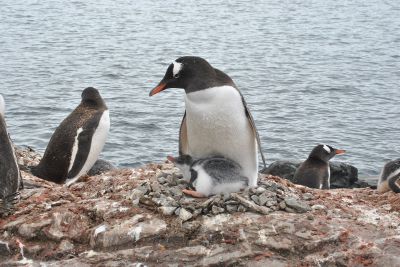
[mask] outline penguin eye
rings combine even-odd
[[[177,79],[180,77],[179,73],[178,73],[173,76],[176,80]]]

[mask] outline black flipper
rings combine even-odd
[[[267,168],[265,158],[263,153],[260,139],[259,134],[256,127],[254,120],[251,114],[243,97],[242,95],[242,101],[245,108],[245,113],[248,119],[253,131],[254,135],[255,135],[258,147],[258,150],[261,156],[263,164],[263,169],[260,171],[262,172]]]
[[[188,154],[188,140],[187,135],[186,116],[186,110],[185,112],[181,122],[179,134],[179,155]]]
[[[397,183],[397,182],[400,178],[400,173],[396,175],[393,175],[395,176],[389,178],[388,180],[388,184],[389,188],[395,192],[396,193],[400,193],[400,188],[398,184]]]

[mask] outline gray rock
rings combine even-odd
[[[212,212],[214,215],[222,213],[226,210],[225,209],[214,205],[213,207],[212,205]]]
[[[357,180],[358,182],[358,169],[351,165],[344,163],[340,162],[336,162],[332,161],[334,162],[330,162],[331,182],[331,188],[352,188],[352,186]]]
[[[10,247],[9,249],[9,244],[6,242],[0,241],[0,256],[7,256],[11,254]]]
[[[74,244],[69,241],[70,240],[65,239],[64,241],[63,239],[58,247],[58,252],[60,253],[64,253],[72,251],[74,248]]]
[[[22,236],[27,239],[29,239],[37,237],[38,234],[41,229],[46,226],[51,224],[52,220],[50,219],[46,219],[35,223],[28,223],[20,225],[20,226],[18,229],[18,233]]]
[[[239,205],[237,209],[238,212],[246,212],[247,210],[247,208],[245,206],[241,205]]]
[[[116,167],[108,161],[102,159],[98,159],[88,173],[89,176],[93,176],[101,174],[116,169]]]
[[[285,202],[286,206],[296,211],[297,212],[301,213],[306,212],[311,210],[310,206],[305,202],[298,199],[296,199],[292,197],[287,197],[286,199],[285,197]]]
[[[233,199],[237,200],[239,202],[244,206],[252,211],[257,212],[263,214],[269,214],[271,211],[272,210],[263,206],[260,206],[251,201],[246,199],[237,193],[232,193],[231,195]]]
[[[327,209],[326,206],[317,204],[315,205],[314,205],[310,208],[313,210],[326,210]]]
[[[181,208],[179,212],[179,217],[182,221],[186,221],[191,219],[193,217],[192,213],[191,213],[185,209],[183,208]]]
[[[153,218],[150,216],[144,216],[139,214],[117,225],[115,225],[111,228],[104,231],[100,234],[93,233],[91,237],[90,243],[93,248],[108,248],[122,245],[133,242],[136,242],[141,239],[159,235],[165,232],[167,228],[167,225],[164,221],[157,218]]]
[[[164,215],[168,216],[173,215],[176,209],[177,209],[176,207],[172,207],[168,206],[167,207],[163,206],[161,207],[159,207],[160,212]]]
[[[330,162],[331,182],[331,188],[343,188],[366,187],[372,186],[365,182],[358,182],[358,172],[357,168],[349,164],[345,163],[332,161]],[[262,173],[277,176],[287,179],[293,182],[293,177],[296,170],[302,162],[298,161],[282,161],[284,160],[274,162],[267,167]]]
[[[273,199],[271,199],[267,201],[264,205],[268,207],[270,207],[277,206],[278,204],[277,200]]]
[[[268,191],[263,192],[259,197],[259,205],[264,206],[267,202],[272,200],[276,200],[276,193],[272,192],[271,192],[267,190]]]
[[[300,162],[289,161],[285,161],[282,160],[274,162],[267,167],[263,172],[265,174],[282,177],[291,181],[293,181],[293,177],[296,170],[300,164]]]
[[[256,203],[258,205],[260,205],[259,197],[257,195],[253,195],[250,197],[252,201]]]
[[[238,205],[236,205],[228,204],[227,206],[226,204],[226,209],[229,213],[236,212],[238,209]]]
[[[310,193],[304,193],[302,196],[303,199],[306,200],[310,200],[314,199],[314,195]]]
[[[255,191],[257,195],[259,195],[265,192],[267,190],[263,187],[260,186],[256,188],[256,191]]]

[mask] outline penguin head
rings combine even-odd
[[[216,73],[215,69],[204,59],[199,57],[191,56],[185,56],[177,59],[172,63],[169,66],[163,78],[160,82],[155,88],[151,90],[149,95],[152,96],[168,88],[180,88],[185,89],[186,93],[188,93],[209,87],[208,85],[213,82],[213,79],[215,79]]]
[[[325,144],[321,144],[314,147],[309,156],[310,158],[314,158],[319,159],[323,161],[327,162],[336,155],[340,154],[344,154],[346,151],[341,149],[337,149]]]
[[[82,91],[81,99],[82,97],[82,103],[93,106],[105,106],[105,103],[100,94],[98,90],[92,87],[89,87],[85,89]]]
[[[5,102],[3,97],[0,93],[0,115],[4,117],[5,115]]]
[[[184,177],[191,177],[191,166],[193,162],[193,159],[190,155],[186,155],[184,154],[177,157],[168,156],[167,159],[175,164],[176,167],[179,168],[182,173]]]
[[[191,166],[193,162],[193,158],[189,155],[184,154],[177,157],[167,156],[167,159],[172,162],[176,165],[178,166],[188,165],[190,168],[190,164]]]

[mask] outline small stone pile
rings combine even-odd
[[[272,180],[270,176],[260,175],[259,187],[247,189],[240,192],[223,195],[216,195],[206,199],[198,199],[186,196],[181,191],[187,187],[187,183],[182,178],[175,168],[167,170],[156,169],[156,174],[151,181],[143,181],[138,187],[134,189],[130,197],[135,205],[143,205],[152,207],[167,216],[176,215],[183,221],[187,221],[200,215],[215,215],[227,212],[228,213],[251,211],[265,215],[278,210],[301,213],[309,211],[310,207],[306,201],[312,199],[312,195],[308,194],[305,198],[301,199],[296,193],[296,191]]]

